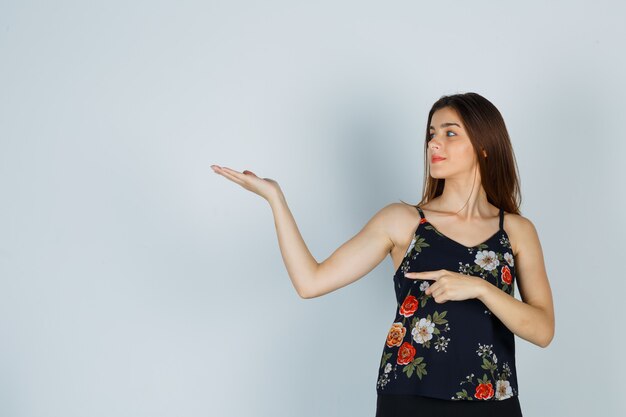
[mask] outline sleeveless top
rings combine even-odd
[[[514,334],[477,298],[437,303],[433,297],[424,292],[434,280],[407,278],[404,273],[444,269],[481,278],[510,295],[514,296],[515,276],[514,258],[508,235],[503,227],[504,211],[500,209],[498,231],[482,243],[472,247],[465,246],[439,232],[425,217],[421,208],[416,207],[420,215],[420,220],[403,260],[393,278],[397,304],[396,312],[384,344],[376,388],[378,394],[420,395],[450,400],[472,400],[489,401],[504,400],[518,395]]]

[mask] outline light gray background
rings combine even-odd
[[[320,262],[358,231],[377,210],[400,199],[415,203],[421,194],[424,133],[428,109],[442,95],[475,90],[500,108],[509,129],[521,174],[523,194],[522,214],[532,220],[539,232],[555,301],[557,335],[546,350],[516,337],[521,404],[525,416],[624,415],[623,279],[625,113],[624,3],[603,1],[507,2],[335,1],[270,1],[0,2],[0,416],[374,416],[377,366],[395,307],[390,258],[358,282],[318,299],[299,299],[282,263],[270,209],[264,200],[209,170],[210,163],[253,172],[279,181],[309,249]]]

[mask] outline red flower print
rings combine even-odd
[[[502,280],[505,283],[509,285],[512,283],[512,275],[510,270],[508,266],[504,265],[501,270]]]
[[[402,305],[399,310],[399,314],[403,315],[405,317],[409,317],[413,315],[414,314],[418,307],[418,301],[416,297],[412,295],[408,295],[405,299]]]
[[[386,343],[388,347],[400,346],[406,334],[406,329],[401,322],[393,323],[391,329],[389,330]]]
[[[400,365],[407,365],[413,360],[416,353],[416,349],[408,342],[404,342],[400,348],[398,352],[397,363]]]
[[[483,383],[479,384],[476,388],[475,398],[480,399],[484,399],[486,400],[492,398],[494,394],[494,390],[492,385],[489,381],[489,383]]]

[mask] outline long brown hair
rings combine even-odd
[[[442,194],[445,180],[431,177],[427,156],[428,143],[430,139],[430,133],[429,129],[433,115],[437,110],[447,107],[454,109],[460,117],[477,156],[480,149],[484,149],[488,157],[478,157],[482,185],[485,190],[488,201],[495,206],[509,213],[520,214],[521,197],[519,176],[515,158],[510,138],[501,114],[491,102],[477,93],[469,92],[464,94],[444,95],[434,103],[429,113],[426,128],[426,136],[424,144],[424,178],[422,198],[420,202],[413,207],[420,206],[427,203],[434,198]]]

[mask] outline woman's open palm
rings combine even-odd
[[[222,167],[215,165],[211,165],[211,167],[215,172],[240,185],[244,188],[259,195],[267,200],[280,190],[279,184],[274,180],[270,178],[261,178],[259,177],[251,171],[245,170],[241,173],[226,167]]]

